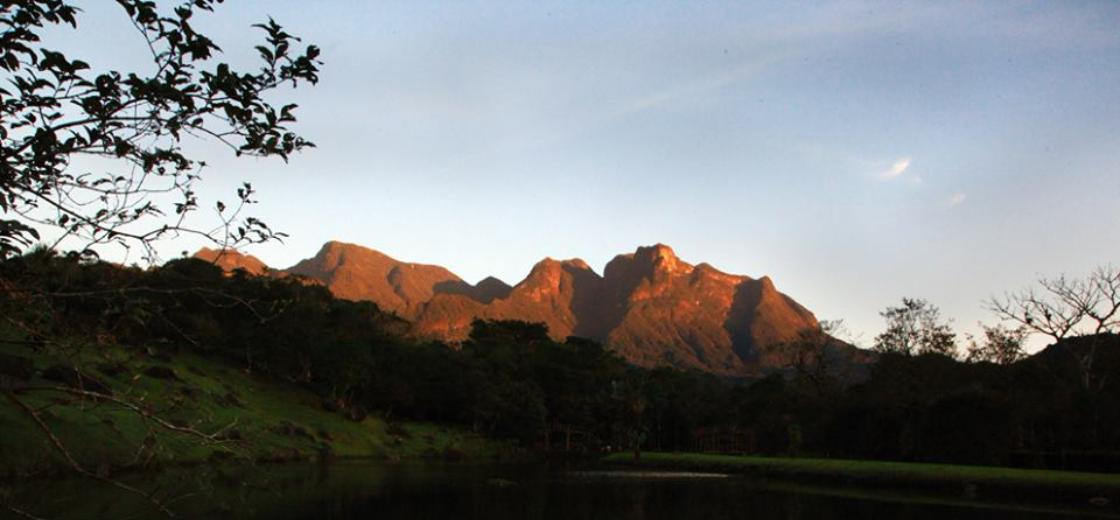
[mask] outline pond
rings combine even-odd
[[[655,519],[686,518],[697,519],[748,518],[753,520],[840,519],[981,519],[986,520],[1052,518],[1117,518],[1115,509],[1045,508],[984,502],[965,498],[865,491],[844,488],[807,486],[712,473],[688,473],[629,471],[536,464],[454,464],[342,461],[329,465],[270,465],[249,467],[177,469],[156,475],[134,475],[128,482],[147,489],[159,488],[160,495],[180,516],[200,518],[363,519]],[[32,482],[15,491],[21,509],[48,518],[158,518],[162,517],[141,498],[86,479]]]

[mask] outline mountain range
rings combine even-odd
[[[271,269],[257,258],[234,251],[200,250],[195,256],[229,271],[242,268],[252,274],[277,276],[296,275],[327,286],[337,298],[369,301],[412,322],[415,336],[456,343],[467,338],[474,319],[506,319],[545,323],[554,339],[576,336],[601,341],[632,363],[646,367],[666,365],[698,369],[725,376],[748,377],[789,365],[792,354],[787,345],[804,333],[820,330],[814,314],[778,289],[769,277],[754,278],[722,272],[706,263],[694,265],[681,261],[670,247],[662,244],[638,248],[632,253],[618,255],[606,265],[601,276],[581,259],[557,260],[548,257],[535,264],[526,278],[512,286],[491,276],[471,285],[444,267],[400,261],[375,250],[353,244],[333,241],[324,244],[317,254],[286,269]],[[860,358],[860,351],[845,345],[838,352],[845,359]]]

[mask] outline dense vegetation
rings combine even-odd
[[[125,347],[160,352],[172,361],[183,355],[221,358],[259,376],[298,384],[318,394],[324,408],[358,420],[369,414],[461,425],[492,438],[508,439],[528,448],[587,453],[625,449],[709,451],[1089,469],[1116,469],[1120,444],[1120,382],[1110,375],[1120,374],[1120,336],[1104,334],[1065,340],[1036,355],[1007,365],[962,362],[942,354],[883,353],[859,381],[841,377],[825,363],[804,363],[754,382],[732,382],[707,374],[663,368],[649,370],[630,366],[601,345],[574,337],[562,343],[550,339],[543,325],[514,322],[477,322],[468,341],[459,346],[416,342],[407,336],[408,324],[370,303],[334,299],[327,289],[294,277],[276,278],[226,274],[211,264],[192,259],[175,260],[159,268],[143,270],[38,251],[0,263],[8,339],[38,350],[63,347],[98,349],[97,338],[109,338]],[[1082,352],[1094,350],[1093,377],[1085,377]]]

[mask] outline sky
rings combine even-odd
[[[288,161],[238,158],[207,142],[190,145],[210,164],[200,185],[203,205],[250,180],[260,193],[252,212],[290,238],[247,249],[273,267],[288,267],[333,239],[363,244],[405,261],[441,264],[472,283],[490,274],[516,284],[541,257],[582,258],[599,272],[614,255],[659,242],[671,245],[683,260],[755,277],[766,276],[822,319],[844,319],[856,342],[868,347],[884,326],[878,312],[905,296],[928,299],[963,333],[994,320],[982,301],[1029,285],[1040,276],[1083,275],[1097,265],[1120,262],[1120,3],[1113,2],[474,2],[274,0],[266,2],[229,2],[194,20],[234,64],[251,65],[262,34],[248,27],[272,16],[290,32],[323,48],[320,85],[281,94],[281,100],[299,102],[297,130],[319,145]],[[47,42],[99,67],[148,71],[144,46],[114,2],[85,3],[79,31],[57,30]],[[167,258],[201,245],[185,240],[160,246]]]

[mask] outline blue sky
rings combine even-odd
[[[1079,274],[1120,257],[1120,2],[860,2],[824,3],[624,2],[349,2],[325,1],[231,2],[197,21],[237,63],[250,64],[258,34],[247,27],[271,15],[287,29],[324,48],[321,85],[290,95],[301,104],[299,129],[320,146],[290,161],[234,159],[212,145],[196,147],[211,165],[202,195],[212,198],[249,179],[261,192],[256,214],[292,238],[248,250],[272,265],[286,268],[332,238],[364,244],[403,260],[442,264],[472,282],[491,274],[515,284],[540,257],[582,257],[598,270],[614,255],[657,242],[669,243],[684,260],[752,276],[771,275],[778,286],[824,318],[843,318],[865,346],[882,327],[878,311],[905,296],[927,297],[965,333],[992,319],[981,305],[986,296],[1026,286],[1040,275]],[[95,65],[131,69],[144,67],[141,43],[111,2],[86,6],[82,32],[58,32],[59,42]],[[167,257],[199,244],[184,242],[166,245]]]

